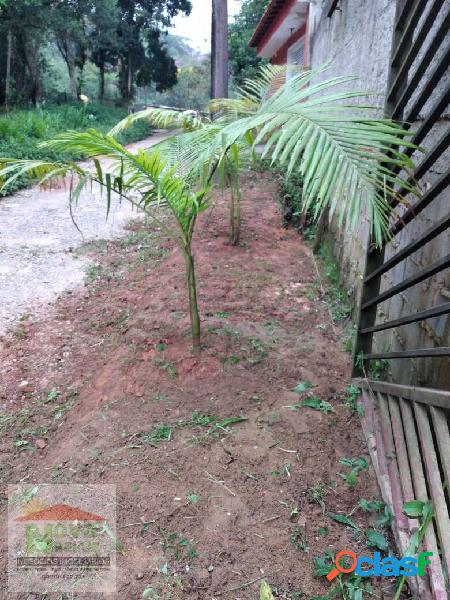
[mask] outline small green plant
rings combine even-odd
[[[290,542],[293,547],[297,550],[307,553],[309,552],[309,547],[306,540],[304,532],[300,527],[297,526],[292,529],[290,536]]]
[[[345,481],[348,486],[352,488],[357,485],[357,478],[360,472],[368,468],[368,464],[366,460],[362,457],[354,458],[350,458],[342,457],[339,462],[350,469],[349,473],[338,473],[339,476]]]
[[[170,441],[172,436],[173,430],[171,426],[167,424],[162,424],[164,425],[154,427],[150,432],[139,435],[139,439],[144,443],[157,447],[161,441]]]
[[[283,407],[292,410],[297,410],[303,407],[308,407],[321,412],[327,414],[333,411],[332,405],[330,403],[315,396],[311,396],[295,404]]]
[[[306,489],[306,498],[308,502],[318,504],[321,508],[324,513],[326,509],[324,498],[327,494],[327,486],[322,483],[318,483]]]
[[[373,592],[371,584],[353,573],[347,575],[339,575],[336,579],[336,584],[326,595],[313,596],[311,600],[334,600],[339,598],[342,600],[365,600],[373,596]],[[315,572],[315,577],[323,577],[329,574],[334,566],[335,558],[333,552],[327,550],[324,555],[314,558]]]
[[[191,504],[195,504],[199,502],[200,498],[201,497],[197,494],[193,493],[189,493],[186,497],[187,501]]]
[[[360,388],[352,384],[351,384],[345,388],[343,400],[345,405],[353,414],[360,412],[358,405],[358,399],[361,393]]]
[[[260,586],[259,600],[275,600],[270,586],[269,585],[265,580],[262,580]]]
[[[281,468],[277,469],[271,471],[271,475],[274,477],[283,477],[283,476],[289,479],[291,476],[291,463],[284,463]]]
[[[178,561],[182,559],[186,559],[190,561],[194,560],[198,555],[198,553],[195,542],[182,537],[178,532],[171,532],[167,533],[166,530],[157,524],[157,528],[163,539],[162,545],[164,553],[166,557],[172,554],[175,560]]]
[[[313,385],[310,381],[306,380],[307,381],[302,381],[297,384],[292,390],[294,392],[300,394],[306,391],[307,391],[313,387]]]
[[[429,501],[412,500],[403,504],[403,513],[409,518],[418,519],[420,524],[418,529],[411,535],[405,554],[412,556],[416,555],[420,546],[425,538],[426,533],[433,520],[434,512],[432,503]],[[401,596],[407,578],[403,575],[398,581],[395,595],[393,600],[399,600]]]
[[[220,318],[224,319],[228,318],[229,314],[228,312],[224,311],[220,311],[216,313],[216,316]]]
[[[51,403],[56,402],[58,399],[60,395],[59,390],[58,392],[57,388],[53,388],[48,392],[47,397],[47,401]]]

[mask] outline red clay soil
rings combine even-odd
[[[6,512],[6,483],[117,483],[118,536],[124,550],[118,557],[118,599],[138,600],[147,586],[153,586],[160,598],[257,600],[259,583],[235,589],[264,575],[280,599],[310,598],[331,589],[325,577],[314,577],[314,557],[348,548],[361,552],[365,542],[351,530],[331,519],[329,513],[348,514],[361,529],[369,527],[369,516],[358,508],[358,499],[378,496],[371,468],[361,471],[354,489],[336,474],[347,470],[339,461],[343,457],[369,459],[358,419],[343,403],[342,394],[349,381],[350,359],[342,350],[342,330],[333,330],[325,303],[317,296],[316,273],[310,249],[294,230],[285,229],[275,202],[277,183],[268,174],[249,174],[244,187],[242,242],[238,248],[227,245],[227,197],[218,193],[215,207],[201,217],[194,242],[203,333],[203,350],[199,360],[191,355],[182,258],[169,240],[136,224],[126,240],[96,245],[97,266],[89,271],[90,281],[83,290],[65,294],[37,320],[28,315],[1,342],[2,381],[0,386],[2,513]],[[333,405],[328,413],[305,407],[293,411],[287,408],[312,394]],[[6,533],[2,518],[0,571],[1,589],[6,590]],[[290,390],[301,381],[311,381],[314,387],[300,395]],[[222,421],[239,417],[247,420],[231,424]]]

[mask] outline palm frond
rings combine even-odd
[[[98,159],[94,159],[93,170],[84,169],[75,163],[69,162],[51,163],[39,161],[10,161],[3,159],[4,166],[0,171],[0,176],[7,184],[16,178],[26,173],[43,181],[53,177],[61,177],[71,173],[77,176],[78,182],[71,190],[71,198],[77,197],[84,186],[94,182],[106,188],[108,205],[109,206],[112,191],[125,197],[135,205],[149,213],[154,218],[152,211],[155,206],[167,205],[175,216],[184,235],[192,219],[207,206],[206,197],[206,189],[192,190],[185,180],[176,174],[176,165],[170,166],[158,150],[150,152],[140,150],[134,155],[112,137],[92,129],[86,132],[69,131],[42,145],[61,152],[72,151],[90,157],[102,155],[107,159],[108,171],[105,171]],[[173,231],[169,230],[171,236],[177,238]]]
[[[167,108],[148,108],[130,115],[118,123],[114,128],[110,130],[109,135],[114,137],[131,126],[137,121],[144,120],[157,128],[169,129],[170,128],[180,128],[186,131],[191,131],[196,130],[202,127],[207,118],[197,111],[189,110],[184,111]]]
[[[341,225],[344,221],[351,228],[356,227],[364,213],[372,223],[376,242],[380,244],[388,229],[389,209],[389,200],[396,196],[396,190],[400,185],[412,193],[417,193],[417,189],[400,176],[393,174],[389,167],[393,164],[401,165],[404,170],[412,170],[413,164],[400,148],[413,145],[405,139],[411,134],[392,121],[368,116],[368,107],[360,105],[347,105],[349,100],[366,96],[365,92],[339,92],[337,87],[353,81],[353,77],[337,77],[313,84],[317,72],[310,71],[300,74],[287,82],[264,101],[253,115],[242,118],[223,127],[211,148],[212,153],[226,153],[228,148],[250,131],[258,130],[254,144],[264,144],[263,157],[270,157],[273,163],[284,166],[289,174],[297,170],[303,175],[303,209],[312,208],[317,217],[328,207],[332,216],[336,212]]]

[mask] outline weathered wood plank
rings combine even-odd
[[[387,467],[389,476],[392,493],[392,507],[396,522],[396,530],[399,546],[402,552],[406,551],[409,540],[409,525],[407,517],[403,514],[403,508],[404,500],[401,487],[399,471],[393,438],[391,421],[386,396],[379,392],[377,394],[379,406],[380,423],[386,458]]]
[[[443,470],[446,478],[447,485],[450,486],[450,439],[449,428],[447,422],[447,416],[443,410],[431,407],[430,411],[432,419],[435,434],[438,446],[440,459],[442,463]]]
[[[352,380],[353,384],[361,388],[380,392],[400,397],[417,402],[443,408],[450,409],[450,392],[444,390],[440,390],[429,388],[425,388],[398,384],[370,379],[356,378]]]
[[[430,426],[426,407],[415,402],[413,406],[419,433],[419,437],[431,496],[433,502],[436,519],[437,530],[441,547],[443,551],[447,573],[450,573],[450,521],[444,492],[439,470],[437,457]]]
[[[411,402],[400,397],[400,407],[404,428],[414,488],[415,498],[422,501],[429,500],[419,444],[416,432],[412,406]],[[434,600],[448,600],[445,582],[440,561],[437,541],[433,527],[429,527],[425,536],[425,544],[427,549],[433,553],[434,559],[430,567],[430,578]]]

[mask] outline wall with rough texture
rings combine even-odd
[[[369,101],[380,109],[378,114],[382,114],[387,83],[388,71],[396,4],[396,0],[341,0],[338,8],[329,19],[322,11],[325,2],[315,0],[310,6],[310,67],[315,69],[329,62],[329,69],[321,75],[322,79],[343,75],[357,76],[358,80],[347,83],[342,89],[358,91],[369,91],[373,93]],[[351,295],[358,297],[364,268],[367,239],[369,232],[367,218],[362,214],[361,225],[357,235],[333,227],[334,252],[341,266],[341,279],[346,285]],[[368,100],[361,98],[354,101],[364,103]]]
[[[330,67],[320,78],[344,75],[358,75],[361,80],[346,84],[346,89],[367,90],[376,94],[371,100],[382,114],[387,88],[388,72],[396,7],[396,0],[340,0],[338,8],[329,19],[322,11],[326,1],[316,0],[311,3],[310,22],[311,46],[311,67],[316,68],[331,60]],[[353,297],[359,298],[369,229],[366,217],[361,214],[361,224],[357,233],[344,232],[332,222],[331,227],[335,255],[340,265],[342,282]],[[380,304],[376,322],[393,319],[446,302],[450,296],[450,280],[448,270]],[[449,344],[450,322],[447,315],[374,335],[374,346],[381,350],[390,351]],[[390,361],[391,376],[400,383],[448,387],[450,383],[450,371],[448,358]],[[450,239],[447,231],[382,277],[381,290],[391,287],[448,253]],[[449,212],[449,190],[447,189],[385,248],[387,259],[421,234],[425,229]],[[448,151],[419,182],[422,191],[428,189],[448,167],[450,156]],[[449,108],[421,144],[426,149],[430,149],[449,127]],[[417,129],[442,91],[448,84],[450,74],[446,73],[433,91],[432,97],[424,106],[419,116],[412,125],[413,130]],[[418,65],[433,35],[449,8],[450,0],[446,0],[411,70]],[[435,56],[405,110],[406,115],[442,54],[445,42]],[[416,33],[420,28],[432,3],[430,0],[420,20]],[[419,163],[423,156],[418,152],[413,158]]]

